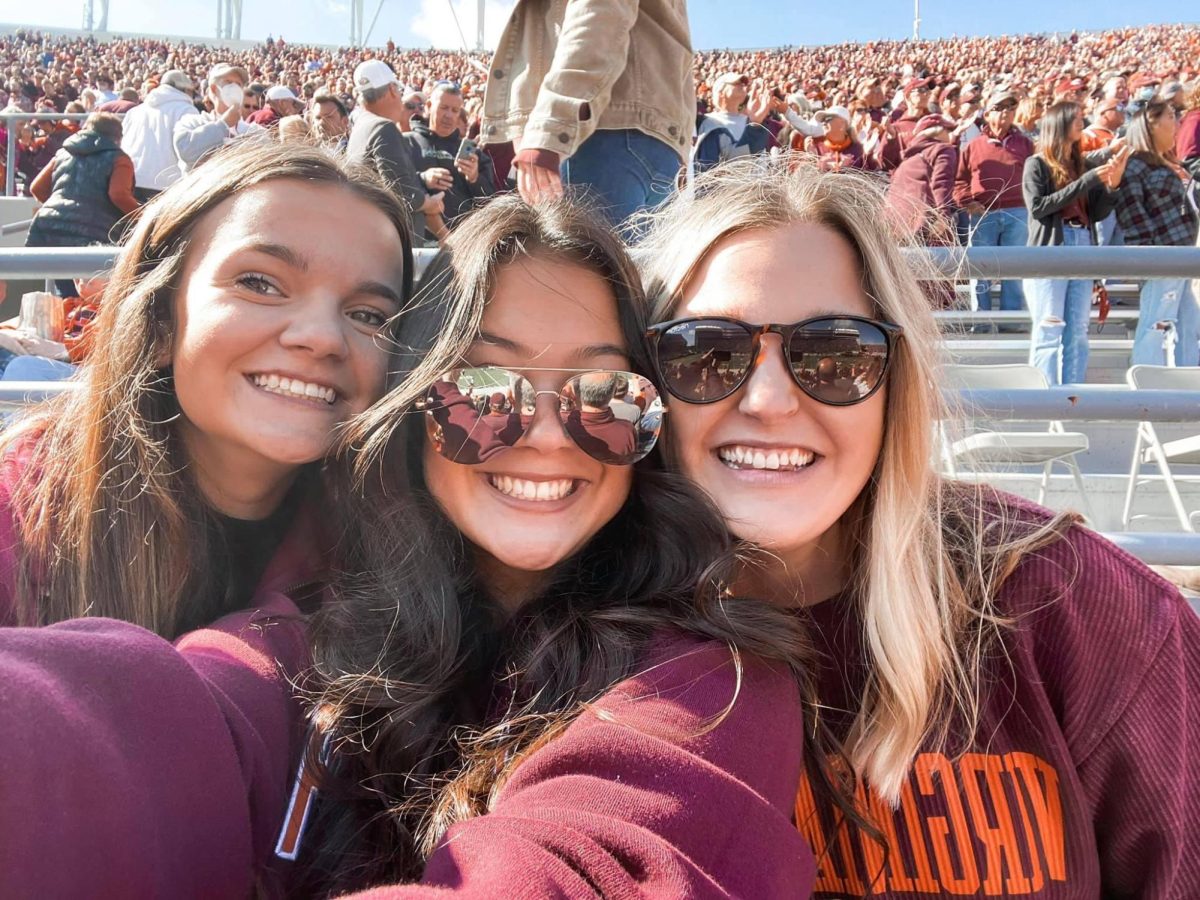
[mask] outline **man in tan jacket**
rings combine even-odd
[[[487,145],[514,141],[518,191],[529,202],[561,196],[564,184],[586,186],[615,224],[640,210],[654,207],[669,195],[690,147],[695,119],[692,53],[685,0],[518,0],[493,57],[484,102],[481,141]]]

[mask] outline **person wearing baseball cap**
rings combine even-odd
[[[407,108],[403,98],[405,89],[389,66],[381,60],[371,59],[358,64],[353,74],[354,89],[360,102],[352,119],[352,126],[346,150],[349,159],[365,163],[379,173],[392,190],[402,199],[412,218],[414,243],[420,244],[427,229],[436,235],[442,233],[443,193],[430,193],[415,170],[412,145],[403,132],[407,130],[413,111]]]
[[[242,115],[242,101],[249,82],[249,75],[244,67],[228,63],[218,63],[208,71],[206,98],[212,105],[212,112],[202,112],[182,117],[175,126],[173,140],[180,167],[185,172],[197,165],[207,156],[231,140],[262,129],[243,120]]]
[[[850,169],[874,169],[874,161],[867,158],[863,146],[851,127],[851,114],[845,106],[834,106],[816,113],[815,120],[823,126],[824,134],[819,137],[810,137],[805,140],[804,150],[815,156],[819,167],[824,171],[838,172]]]
[[[969,242],[972,247],[1025,247],[1028,238],[1027,213],[1022,193],[1022,181],[1025,162],[1035,151],[1033,142],[1013,125],[1019,97],[1011,89],[1002,87],[992,93],[985,104],[984,121],[979,134],[962,147],[956,175],[954,197],[956,205],[969,215]],[[1021,283],[1015,279],[1000,282],[999,310],[1016,311],[1024,309],[1024,297]],[[972,284],[973,309],[986,311],[992,310],[992,282],[987,279],[973,279]]]
[[[904,147],[902,161],[892,173],[887,202],[890,213],[899,228],[916,239],[932,245],[946,245],[953,237],[953,198],[958,157],[958,150],[950,138],[955,125],[953,120],[939,114],[927,114],[914,122],[910,138]]]
[[[713,111],[701,120],[691,158],[697,170],[704,170],[732,159],[766,153],[771,143],[771,134],[762,124],[770,110],[770,96],[756,97],[749,104],[749,78],[742,73],[726,72],[713,82]]]
[[[880,147],[880,160],[882,168],[887,172],[897,168],[906,156],[904,151],[918,130],[916,126],[930,111],[931,89],[932,80],[926,77],[914,76],[906,79],[901,85],[904,101],[892,113],[889,125],[889,135]]]
[[[141,202],[145,202],[180,178],[181,172],[173,143],[174,129],[181,119],[197,112],[192,97],[196,86],[185,72],[175,69],[163,74],[160,85],[147,93],[143,102],[127,112],[123,120],[122,150],[133,160],[135,175],[134,195]]]
[[[262,127],[269,127],[277,124],[283,117],[303,114],[306,105],[294,93],[289,87],[280,84],[270,87],[265,94],[266,106],[249,116],[249,121]]]

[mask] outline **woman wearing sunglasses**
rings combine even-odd
[[[607,224],[564,202],[533,207],[506,196],[468,217],[449,239],[451,265],[400,322],[400,342],[424,360],[347,438],[359,455],[363,488],[349,571],[372,574],[344,580],[342,602],[325,607],[315,627],[314,746],[327,755],[315,800],[294,803],[279,851],[296,862],[290,877],[307,892],[325,893],[421,878],[425,887],[383,889],[377,896],[583,896],[795,897],[809,892],[814,862],[790,820],[805,736],[796,684],[805,656],[799,624],[782,609],[722,598],[706,573],[728,546],[720,522],[683,479],[660,472],[652,454],[662,419],[661,395],[651,379],[639,277]]]
[[[731,584],[734,595],[768,597],[803,614],[819,651],[817,699],[858,787],[859,807],[877,834],[848,825],[802,784],[795,817],[818,857],[817,897],[965,894],[989,896],[1192,896],[1200,885],[1200,840],[1188,821],[1200,798],[1193,772],[1200,717],[1188,698],[1200,687],[1200,625],[1173,587],[1075,521],[985,487],[944,481],[933,470],[935,428],[946,414],[936,368],[940,337],[911,264],[884,227],[879,188],[855,176],[830,179],[784,163],[768,173],[730,165],[697,181],[695,193],[669,202],[646,241],[647,287],[660,323],[652,328],[661,387],[673,400],[663,440],[670,459],[715,500],[732,535],[762,552]]]

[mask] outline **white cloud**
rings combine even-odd
[[[462,49],[464,35],[468,49],[474,49],[476,40],[478,7],[478,0],[421,0],[420,10],[410,23],[410,31],[433,47],[451,49]],[[495,49],[508,17],[515,5],[515,0],[484,0],[484,26],[485,48]],[[450,12],[453,4],[454,14]]]

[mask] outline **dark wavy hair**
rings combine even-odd
[[[1071,141],[1070,134],[1073,124],[1081,110],[1080,105],[1069,101],[1061,101],[1050,106],[1041,119],[1037,147],[1049,167],[1055,188],[1060,189],[1077,179],[1084,173],[1083,157],[1079,140]]]
[[[639,464],[630,495],[619,513],[578,553],[558,566],[548,587],[505,622],[478,581],[462,537],[429,497],[422,473],[423,424],[411,406],[438,373],[463,356],[476,335],[498,269],[523,256],[573,261],[603,276],[614,291],[633,371],[653,372],[644,336],[646,307],[635,268],[606,223],[571,201],[530,207],[515,197],[502,197],[469,216],[448,239],[448,256],[437,261],[397,331],[412,367],[387,398],[363,416],[346,440],[357,471],[356,526],[347,535],[347,573],[339,580],[337,601],[326,605],[314,623],[314,672],[309,686],[315,727],[309,753],[329,735],[334,749],[331,764],[318,770],[323,794],[301,863],[308,888],[332,893],[418,877],[428,855],[451,823],[487,812],[499,789],[528,755],[561,732],[594,699],[635,672],[651,637],[666,629],[727,643],[737,663],[741,651],[790,666],[802,688],[810,652],[799,617],[765,603],[730,598],[721,587],[722,559],[732,563],[727,532],[713,508],[682,478],[665,472],[654,454]],[[826,760],[831,746],[808,747],[808,760]]]

